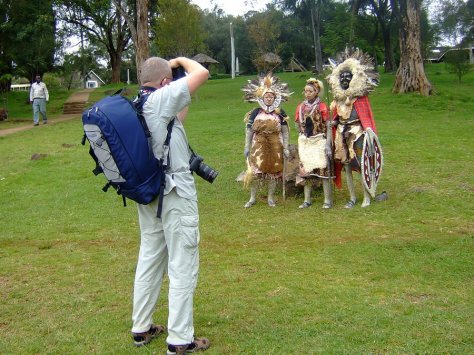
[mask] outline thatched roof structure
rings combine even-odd
[[[276,54],[271,52],[268,52],[264,54],[253,60],[253,62],[257,68],[259,72],[263,72],[265,73],[271,71],[272,71],[282,63],[282,61],[280,57]]]
[[[275,64],[280,64],[282,61],[280,57],[277,54],[270,52],[263,54],[260,59],[264,62],[270,64],[277,65]]]
[[[196,55],[191,59],[193,60],[199,62],[197,63],[206,64],[216,64],[220,63],[216,60],[205,54],[201,53]]]

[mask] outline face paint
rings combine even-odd
[[[341,87],[343,90],[347,90],[348,89],[353,76],[351,72],[349,71],[345,71],[340,74],[340,83]]]
[[[265,105],[270,106],[274,103],[275,99],[275,95],[272,93],[266,93],[263,98]]]
[[[311,102],[312,101],[318,96],[319,91],[312,86],[308,85],[304,87],[304,95],[307,100]]]

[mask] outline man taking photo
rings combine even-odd
[[[141,235],[141,240],[134,284],[132,327],[132,335],[136,346],[145,345],[166,329],[162,326],[153,324],[152,317],[159,295],[164,273],[168,271],[169,281],[169,290],[168,301],[169,305],[167,346],[169,355],[208,349],[210,345],[209,339],[194,337],[193,312],[193,298],[198,276],[199,260],[198,246],[200,237],[198,225],[199,219],[195,183],[189,164],[191,153],[183,125],[191,102],[191,95],[208,80],[209,72],[202,65],[188,58],[180,57],[168,61],[158,57],[152,57],[144,62],[140,77],[142,86],[138,97],[147,97],[142,112],[151,133],[153,152],[157,159],[164,159],[168,161],[168,168],[166,172],[166,185],[163,196],[161,218],[157,217],[158,199],[147,205],[138,204],[138,212]],[[172,69],[183,67],[187,75],[173,82]],[[163,146],[168,132],[167,127],[172,122],[172,126],[169,153],[164,152]]]

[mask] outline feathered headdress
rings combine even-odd
[[[372,57],[358,49],[351,54],[347,50],[344,57],[342,63],[333,66],[333,71],[327,78],[328,82],[331,87],[335,101],[341,101],[367,95],[377,87],[379,82],[379,74],[375,67]],[[352,73],[352,79],[347,90],[342,90],[340,83],[340,74],[347,71]]]
[[[292,93],[289,93],[288,84],[280,81],[278,77],[272,75],[272,73],[269,73],[265,76],[260,76],[256,79],[248,80],[248,83],[241,89],[244,93],[244,100],[251,102],[258,102],[261,107],[267,111],[270,112],[278,108],[281,102],[287,101],[289,97]],[[263,101],[263,96],[271,91],[275,96],[275,101],[270,107],[266,106]]]

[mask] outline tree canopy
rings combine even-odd
[[[7,0],[0,2],[0,16],[2,20],[0,27],[0,78],[7,78],[15,75],[19,76],[23,76],[31,80],[38,74],[42,74],[53,69],[57,45],[55,35],[56,29],[56,25],[53,8],[51,1],[32,2],[25,0]],[[1,80],[3,90],[9,89],[10,80]]]
[[[195,54],[204,50],[203,31],[201,24],[201,13],[198,7],[191,4],[189,0],[160,0],[158,7],[159,15],[157,16],[155,24],[153,28],[156,47],[159,54],[164,57],[171,57],[184,56],[191,57]]]
[[[59,71],[61,66],[72,68],[76,65],[93,66],[86,58],[89,53],[105,53],[112,83],[121,81],[121,64],[127,60],[127,67],[136,66],[138,72],[141,63],[150,53],[166,57],[184,55],[190,57],[198,53],[205,53],[219,61],[218,71],[229,73],[231,69],[230,42],[230,22],[233,30],[236,55],[239,59],[240,73],[255,73],[259,64],[258,58],[267,53],[273,53],[282,59],[281,69],[294,57],[305,66],[319,71],[329,58],[335,58],[348,47],[356,47],[371,54],[378,64],[383,64],[386,72],[395,72],[403,63],[406,35],[416,32],[417,37],[409,40],[421,43],[420,53],[416,55],[417,66],[423,65],[423,60],[439,38],[456,37],[459,44],[472,41],[474,31],[472,23],[474,0],[440,0],[435,15],[430,19],[422,0],[352,0],[348,1],[324,0],[271,1],[263,12],[250,11],[242,16],[229,16],[216,6],[211,10],[202,10],[188,0],[51,0],[33,3],[25,0],[5,0],[0,3],[0,15],[3,21],[0,27],[0,75],[22,75],[31,79],[36,72]],[[78,54],[83,60],[66,57],[59,49],[62,32],[79,37],[83,46]],[[404,33],[407,28],[405,4],[416,4],[416,26]]]

